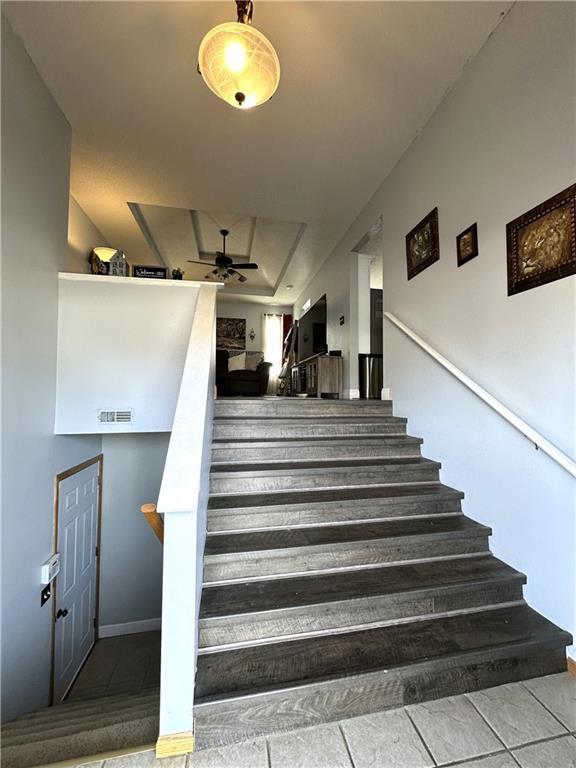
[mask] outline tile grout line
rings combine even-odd
[[[571,732],[569,727],[565,725],[559,717],[555,715],[553,711],[549,709],[549,707],[537,697],[535,693],[533,693],[529,687],[525,685],[525,681],[520,681],[521,686],[551,715],[566,731],[567,733]]]
[[[417,734],[420,739],[434,766],[439,766],[431,751],[427,743],[419,729],[410,715],[408,711],[408,707],[404,705],[403,709],[409,721],[412,725]]]
[[[473,708],[484,722],[489,729],[493,734],[497,740],[502,745],[505,750],[508,750],[509,748],[504,742],[504,740],[499,735],[479,709],[470,698],[468,694],[464,694],[464,698],[471,704]]]
[[[511,746],[507,746],[498,735],[490,724],[472,701],[468,699],[474,708],[490,729],[498,739],[504,746],[505,751],[509,752],[517,763],[520,764],[516,757],[513,755],[512,750],[517,750],[527,746],[531,746],[555,740],[559,738],[563,738],[571,733],[567,729],[565,733],[558,734],[551,736],[524,742],[518,745]],[[467,699],[470,694],[464,694]],[[560,724],[565,727],[561,722]],[[540,703],[538,699],[535,699]]]
[[[265,740],[266,753],[267,761],[267,768],[272,768],[271,761],[271,751],[269,741],[269,739],[266,735]]]
[[[458,761],[443,763],[441,764],[441,768],[458,768],[461,766],[465,767],[467,765],[471,762],[480,761],[496,756],[507,754],[511,754],[508,749],[501,749],[496,751],[492,751],[483,755],[472,757],[468,757]]]
[[[338,721],[337,726],[339,730],[343,740],[352,768],[356,768],[354,760],[342,725],[342,721]]]

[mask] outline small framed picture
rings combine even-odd
[[[477,223],[475,223],[469,227],[457,236],[456,240],[457,246],[457,262],[458,268],[479,254],[478,245]]]

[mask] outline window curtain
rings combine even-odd
[[[278,377],[281,370],[282,363],[283,341],[283,322],[281,314],[274,314],[264,313],[262,317],[263,328],[262,326],[263,350],[264,360],[272,364],[269,375],[269,380],[267,394],[275,395],[277,393]]]

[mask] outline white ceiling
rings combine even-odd
[[[268,36],[278,51],[282,69],[279,91],[269,103],[248,112],[236,111],[212,95],[195,70],[200,39],[214,25],[235,18],[234,2],[76,2],[7,2],[2,6],[73,128],[71,194],[113,245],[123,249],[132,263],[154,261],[154,257],[127,203],[206,211],[228,211],[235,215],[307,224],[273,300],[289,304],[337,243],[500,20],[510,2],[255,2],[254,24]]]

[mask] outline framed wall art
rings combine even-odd
[[[461,266],[478,255],[478,244],[477,223],[476,222],[458,235],[456,239],[457,247],[457,264],[459,268]]]
[[[407,277],[409,281],[433,263],[439,260],[438,212],[436,207],[410,231],[406,236]]]
[[[506,228],[507,242],[508,296],[569,276],[576,273],[576,184],[575,184],[532,209],[518,218],[508,223]]]
[[[216,325],[216,349],[237,350],[244,351],[246,348],[246,320],[237,318],[217,318]]]

